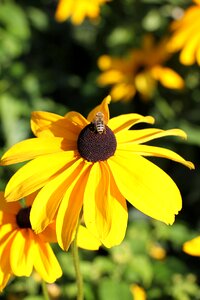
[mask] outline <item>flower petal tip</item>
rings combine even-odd
[[[111,95],[107,95],[109,96],[105,97],[105,99],[104,100],[108,103],[106,104],[110,104],[110,103],[112,99],[111,100]]]
[[[187,164],[188,168],[192,170],[193,169],[195,169],[195,166],[192,162],[188,161],[187,160]]]

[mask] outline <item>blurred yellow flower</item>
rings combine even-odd
[[[172,224],[182,205],[181,195],[175,183],[165,172],[143,156],[151,156],[164,157],[180,163],[192,169],[194,165],[184,159],[173,151],[163,148],[146,145],[142,144],[157,138],[172,135],[186,138],[186,134],[180,129],[163,130],[154,128],[128,130],[134,125],[142,122],[152,124],[155,120],[150,116],[144,116],[132,113],[115,117],[110,119],[108,105],[111,100],[109,95],[95,108],[91,111],[86,119],[80,114],[74,111],[67,113],[64,117],[48,112],[33,112],[31,123],[33,132],[36,137],[21,142],[13,146],[4,155],[1,160],[1,165],[7,165],[28,160],[33,160],[26,164],[15,173],[8,183],[5,191],[7,201],[13,201],[21,198],[41,188],[33,203],[30,216],[32,227],[37,233],[42,231],[56,217],[56,228],[58,243],[63,249],[67,249],[74,238],[75,233],[79,218],[82,214],[87,230],[108,248],[121,243],[126,231],[128,215],[125,198],[136,208],[155,219],[160,220],[168,224]]]
[[[136,284],[134,284],[130,286],[130,289],[133,296],[133,300],[144,300],[148,299],[146,297],[146,293],[144,289],[138,285]]]
[[[34,198],[32,195],[27,196],[26,201],[27,207],[22,207],[19,202],[7,203],[4,197],[4,193],[0,191],[0,292],[5,287],[9,279],[12,275],[19,276],[30,276],[34,268],[39,274],[44,281],[51,283],[53,282],[62,275],[62,271],[58,262],[48,242],[56,242],[55,229],[51,224],[42,232],[36,235],[32,230],[29,218],[31,205]]]
[[[154,243],[155,244],[151,244],[149,250],[149,255],[153,258],[159,260],[161,260],[165,258],[166,257],[166,253],[165,249],[158,244]]]
[[[152,97],[156,87],[157,81],[167,88],[176,89],[182,89],[184,86],[184,81],[177,73],[170,68],[162,65],[169,59],[169,54],[166,49],[167,39],[163,39],[160,43],[156,44],[151,34],[144,37],[143,44],[141,49],[134,49],[125,57],[119,58],[111,57],[107,55],[100,56],[98,60],[98,66],[102,72],[97,79],[98,84],[101,86],[112,85],[110,93],[113,100],[117,101],[121,100],[126,101],[130,101],[135,95],[137,91],[143,99],[146,100]]]
[[[171,38],[169,39],[168,46],[168,51],[175,52],[180,51],[180,62],[185,65],[193,65],[196,61],[200,65],[200,0],[192,0],[197,4],[188,8],[180,19],[173,22],[171,26],[172,34]]]
[[[109,0],[59,0],[55,16],[56,20],[60,22],[64,21],[69,18],[71,17],[71,20],[74,25],[78,25],[82,23],[87,16],[91,19],[95,19],[99,16],[100,12],[100,6],[104,3],[108,1]]]
[[[183,250],[184,252],[193,256],[200,256],[200,236],[198,237],[197,237],[189,241],[185,242],[183,246]]]

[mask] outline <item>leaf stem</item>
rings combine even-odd
[[[47,288],[47,287],[46,283],[43,279],[41,285],[42,286],[42,290],[44,298],[44,300],[50,300],[50,299]]]

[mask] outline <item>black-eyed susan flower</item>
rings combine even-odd
[[[191,65],[197,62],[200,66],[200,0],[192,0],[196,5],[191,6],[186,10],[181,18],[172,22],[171,27],[172,35],[168,43],[168,51],[175,52],[180,51],[180,62],[185,65]]]
[[[26,206],[22,206],[19,202],[15,202],[9,203],[5,201],[4,193],[0,191],[0,292],[6,286],[11,276],[30,276],[33,270],[37,272],[42,279],[49,283],[53,282],[62,275],[62,271],[56,258],[50,246],[49,242],[57,242],[55,231],[55,222],[53,222],[45,228],[43,232],[36,234],[32,229],[30,222],[30,212],[33,201],[37,193],[34,193],[26,197]],[[77,246],[89,250],[97,250],[102,243],[90,233],[84,226],[80,225],[78,230],[77,241]]]
[[[30,216],[30,210],[33,199],[33,195],[27,196],[26,201],[27,206],[22,207],[19,202],[7,203],[4,197],[4,193],[0,191],[0,292],[6,286],[11,276],[30,276],[33,270],[36,270],[43,280],[49,283],[53,282],[62,275],[62,271],[58,262],[50,246],[49,242],[56,242],[55,228],[53,228],[52,224],[46,227],[44,231],[38,234],[34,233],[31,227],[29,216]]]
[[[74,25],[78,25],[82,23],[86,17],[90,18],[91,19],[97,19],[100,14],[100,6],[104,3],[108,1],[109,0],[59,0],[55,16],[56,20],[60,22],[64,21],[69,18],[71,18],[71,20]]]
[[[200,257],[200,236],[194,238],[193,239],[188,241],[183,244],[183,251],[188,254],[193,256],[197,256]]]
[[[31,122],[32,130],[36,137],[20,142],[9,149],[1,159],[1,165],[7,165],[28,160],[31,160],[16,172],[8,183],[5,192],[7,201],[17,200],[41,188],[32,205],[30,218],[33,229],[38,233],[42,231],[55,217],[56,221],[56,229],[58,242],[62,248],[67,249],[74,238],[75,230],[77,226],[79,217],[83,214],[83,218],[87,229],[108,248],[121,243],[124,237],[127,225],[128,214],[125,198],[136,208],[151,217],[169,224],[173,224],[175,216],[181,208],[182,202],[180,193],[175,183],[164,171],[144,157],[153,156],[164,157],[180,163],[192,169],[193,165],[174,152],[167,149],[142,144],[150,140],[170,135],[186,138],[186,134],[182,130],[176,129],[167,130],[155,129],[138,129],[129,130],[133,125],[144,122],[152,124],[155,120],[150,116],[144,116],[133,113],[118,116],[110,119],[108,105],[110,101],[110,95],[104,99],[102,103],[91,111],[86,119],[80,114],[76,112],[69,112],[64,117],[48,112],[33,112]]]
[[[127,56],[121,58],[117,57],[113,57],[106,55],[102,55],[98,60],[99,69],[103,72],[98,77],[97,81],[100,86],[105,86],[110,85],[111,89],[110,93],[113,100],[117,101],[121,100],[126,101],[130,101],[135,95],[137,91],[145,101],[149,99],[153,96],[158,80],[165,88],[178,89],[182,89],[184,86],[184,81],[175,71],[168,67],[164,66],[165,62],[169,59],[169,53],[166,47],[167,43],[167,39],[163,39],[157,45],[151,35],[144,36],[143,44],[141,49],[134,49],[129,52]]]

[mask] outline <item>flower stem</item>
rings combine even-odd
[[[77,286],[77,300],[82,300],[84,299],[83,290],[83,282],[82,275],[80,269],[80,263],[78,251],[77,241],[77,237],[79,225],[78,223],[77,227],[74,240],[72,244],[71,250],[72,250],[73,261],[75,270]]]
[[[47,286],[44,280],[42,280],[41,287],[42,285],[42,290],[44,298],[44,300],[50,300],[47,288]]]

